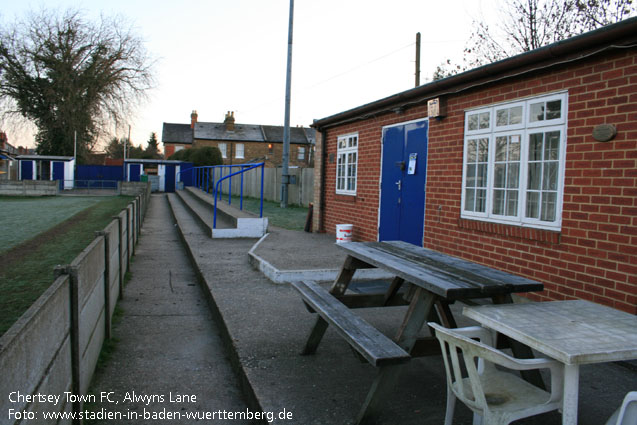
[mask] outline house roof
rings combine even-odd
[[[365,119],[392,111],[398,112],[404,108],[425,103],[432,98],[455,94],[481,86],[511,78],[517,77],[551,67],[563,65],[609,51],[619,49],[634,48],[637,41],[637,17],[636,17],[564,40],[496,62],[420,86],[325,118],[315,120],[311,126],[319,131],[342,124]]]
[[[173,143],[188,144],[192,144],[193,140],[193,133],[190,124],[163,123],[162,136],[162,143]]]
[[[283,126],[278,126],[257,125],[249,124],[234,124],[234,130],[226,130],[226,123],[204,122],[196,122],[194,130],[194,139],[199,139],[225,141],[266,142],[279,143],[283,143]],[[309,144],[314,143],[315,137],[315,130],[303,127],[290,127],[290,143],[297,144]]]

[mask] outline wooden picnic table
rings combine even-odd
[[[336,245],[348,254],[339,273],[329,292],[312,282],[299,282],[292,284],[300,293],[309,309],[319,314],[304,348],[303,354],[314,354],[329,324],[333,325],[345,340],[359,353],[373,365],[379,367],[379,372],[359,413],[356,423],[365,423],[373,420],[380,410],[379,406],[385,392],[393,387],[398,377],[399,365],[413,357],[440,353],[439,345],[433,336],[419,339],[419,333],[425,321],[436,321],[448,327],[457,327],[449,305],[458,300],[469,303],[472,299],[489,298],[496,304],[511,303],[511,293],[543,290],[543,285],[537,282],[401,241],[384,242],[350,242]],[[407,305],[407,311],[393,341],[376,331],[373,327],[353,313],[350,309]],[[354,294],[346,292],[357,269],[380,268],[395,276],[386,292],[373,294]],[[526,358],[532,357],[531,349],[512,340],[511,347],[517,357]],[[538,386],[544,386],[541,377],[536,371],[524,377]],[[398,292],[405,283],[408,287],[405,295]]]

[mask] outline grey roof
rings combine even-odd
[[[315,130],[302,127],[290,127],[290,143],[305,144],[312,143],[315,139]],[[283,132],[284,128],[281,126],[262,126],[264,130],[266,141],[271,142],[283,142]]]
[[[194,139],[222,140],[235,141],[265,141],[263,133],[260,125],[240,124],[234,124],[234,131],[227,131],[224,123],[202,122],[196,122]]]
[[[163,123],[162,138],[162,143],[171,143],[192,144],[193,140],[193,133],[190,124],[185,124]]]
[[[254,125],[250,124],[234,124],[234,131],[227,131],[225,123],[203,122],[196,122],[194,132],[194,138],[199,139],[227,141],[266,142],[282,143],[283,139],[283,126],[278,126]],[[291,127],[290,136],[290,142],[297,144],[305,144],[314,143],[315,137],[315,129],[300,127]]]

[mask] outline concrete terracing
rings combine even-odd
[[[247,238],[262,237],[267,231],[268,225],[268,221],[267,217],[261,218],[233,206],[220,199],[217,200],[215,219],[215,201],[213,196],[196,188],[190,187],[176,192],[177,196],[190,211],[199,223],[202,228],[213,238]]]

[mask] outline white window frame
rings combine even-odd
[[[359,142],[358,133],[352,133],[338,136],[337,141],[336,176],[336,194],[355,196],[356,194],[358,168],[357,164],[358,160],[358,146]],[[353,155],[354,160],[351,159]]]
[[[305,159],[305,147],[303,146],[298,146],[297,156],[297,160],[302,161],[306,160]]]
[[[236,143],[235,148],[235,158],[240,159],[244,159],[245,151],[245,147],[244,143]]]
[[[538,96],[465,111],[465,134],[464,138],[461,205],[461,218],[552,230],[561,230],[564,184],[567,131],[567,110],[568,92],[561,92],[548,95]],[[550,162],[557,163],[556,188],[543,192],[555,192],[555,219],[551,221],[526,216],[527,198],[529,179],[529,148],[531,135],[539,133],[545,134],[559,132],[559,147],[557,153],[558,159]],[[494,213],[495,189],[496,140],[499,136],[520,135],[520,142],[517,211],[516,215],[501,215]],[[479,138],[488,140],[488,155],[485,211],[466,211],[467,188],[468,152],[470,141]],[[561,107],[558,118],[530,121],[531,105],[556,101],[561,100]],[[522,107],[522,122],[497,126],[497,110]],[[488,127],[484,127],[488,120],[483,120],[483,128],[476,127],[475,120],[470,118],[477,115],[484,117],[484,113],[489,113]],[[543,171],[547,161],[541,161]],[[504,214],[507,212],[507,205],[505,200]]]
[[[223,159],[227,158],[227,144],[225,143],[218,143],[218,147],[221,153]]]

